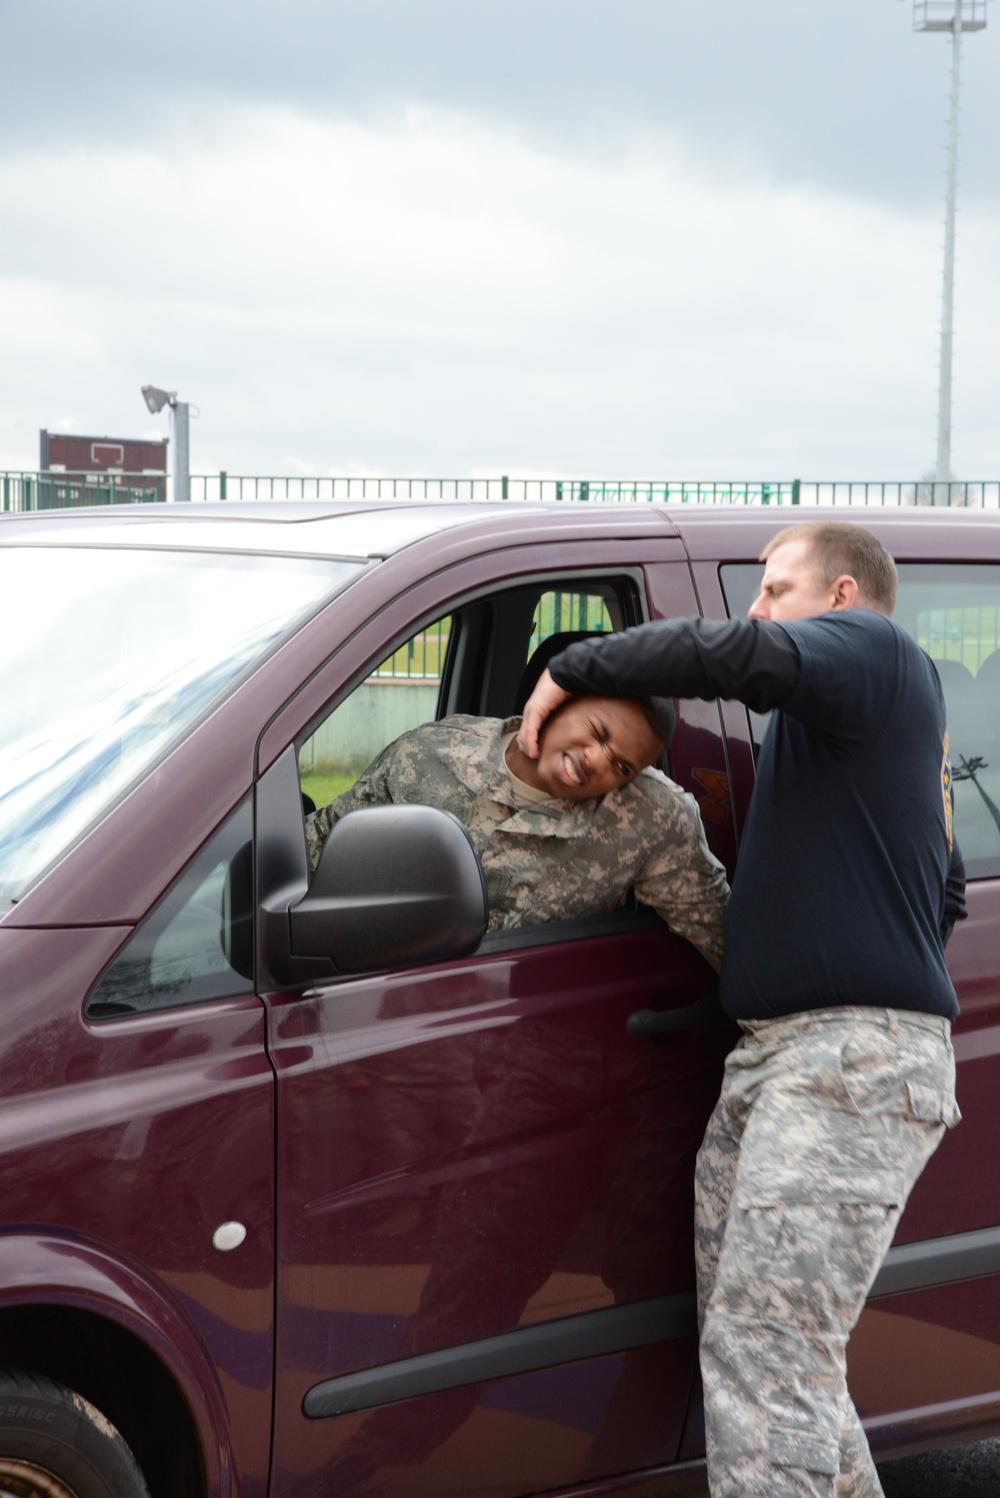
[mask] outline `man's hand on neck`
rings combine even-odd
[[[520,749],[516,735],[507,746],[505,753],[505,760],[508,770],[519,780],[537,790],[548,792],[549,788],[542,781],[539,775],[537,760],[532,759]]]

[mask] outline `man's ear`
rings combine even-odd
[[[831,590],[833,597],[832,610],[848,610],[859,606],[860,596],[859,586],[855,578],[847,573],[838,577],[831,586]]]

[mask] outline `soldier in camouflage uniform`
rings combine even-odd
[[[736,698],[758,712],[771,710],[729,905],[720,999],[745,1034],[728,1058],[722,1091],[699,1153],[696,1177],[695,1239],[709,1480],[713,1498],[881,1498],[882,1489],[846,1384],[846,1346],[912,1187],[948,1127],[958,1122],[950,1026],[959,1010],[943,947],[964,906],[964,869],[953,841],[945,705],[934,665],[893,621],[896,567],[874,535],[858,525],[818,523],[779,532],[766,547],[763,587],[747,621],[669,620],[572,646],[554,659],[525,708],[521,747],[531,755],[539,725],[572,692],[657,691],[679,696]]]
[[[306,818],[306,838],[312,869],[333,822],[356,808],[382,803],[417,802],[449,810],[468,828],[482,861],[489,895],[491,930],[582,918],[615,910],[631,885],[638,899],[653,908],[674,932],[692,942],[718,971],[721,962],[723,912],[728,893],[724,869],[709,851],[695,800],[648,763],[659,756],[669,729],[649,732],[638,704],[579,699],[553,728],[548,742],[563,746],[542,759],[542,784],[531,785],[532,766],[519,763],[515,740],[519,719],[501,720],[460,715],[418,727],[391,743],[343,796]],[[629,710],[606,738],[593,724],[604,725],[623,709]]]

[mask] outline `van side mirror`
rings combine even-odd
[[[482,868],[468,831],[452,814],[429,806],[406,804],[377,806],[356,810],[335,823],[324,845],[312,883],[304,895],[288,907],[291,958],[324,958],[331,961],[337,974],[358,974],[464,957],[476,951],[486,931],[489,905]]]

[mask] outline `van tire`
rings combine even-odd
[[[72,1390],[48,1378],[21,1371],[0,1368],[0,1493],[16,1498],[149,1498],[148,1489],[140,1470],[120,1434],[95,1407]]]

